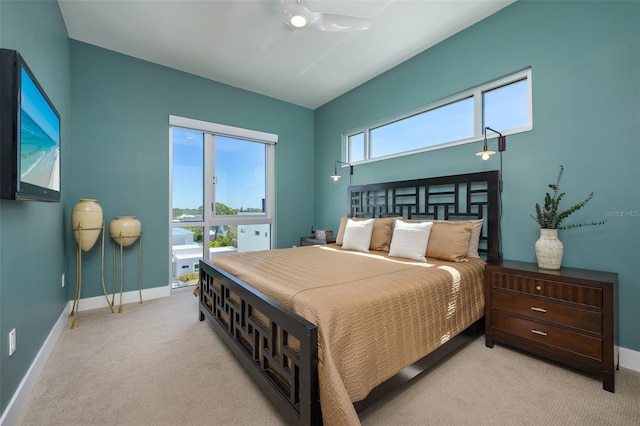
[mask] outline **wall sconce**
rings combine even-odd
[[[330,176],[334,181],[338,181],[341,177],[338,173],[337,168],[339,163],[342,164],[348,165],[350,168],[350,176],[353,175],[353,167],[354,166],[349,163],[337,160],[335,161],[334,170],[334,174]]]
[[[493,132],[498,134],[498,152],[502,152],[506,150],[506,136],[504,136],[499,132],[489,127],[484,127],[484,143],[482,151],[476,153],[477,156],[481,156],[483,160],[488,160],[490,156],[495,154],[496,152],[488,149],[486,131],[489,130]]]

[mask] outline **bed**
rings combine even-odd
[[[210,261],[200,261],[199,320],[208,319],[288,422],[300,424],[359,424],[357,413],[386,391],[387,387],[409,379],[467,341],[469,333],[482,331],[483,308],[483,273],[485,261],[499,259],[499,234],[498,171],[353,186],[348,188],[349,218],[342,218],[335,244],[222,255]],[[402,235],[415,235],[418,229],[431,231],[426,249],[418,247],[426,256],[426,261],[406,255],[400,242]],[[366,249],[357,245],[354,228],[371,228]],[[465,234],[467,238],[463,256],[461,250]]]

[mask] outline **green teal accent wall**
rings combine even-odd
[[[507,137],[507,150],[503,155],[503,177],[504,181],[502,225],[504,258],[535,262],[534,244],[539,235],[538,225],[530,216],[537,202],[542,202],[548,184],[555,182],[559,164],[566,166],[561,189],[566,192],[565,207],[580,201],[593,190],[595,199],[570,218],[576,222],[608,220],[603,226],[560,231],[565,253],[562,265],[619,272],[618,300],[619,345],[629,349],[640,351],[640,216],[640,129],[640,3],[617,1],[538,2],[521,0],[473,26],[325,105],[315,110],[316,225],[324,228],[337,229],[340,217],[347,212],[346,189],[348,178],[335,183],[329,179],[335,160],[340,158],[343,132],[417,108],[461,91],[529,67],[532,71],[534,130]],[[358,184],[499,169],[499,155],[484,162],[473,154],[482,146],[479,142],[355,166],[353,183]]]
[[[142,263],[142,288],[168,286],[170,266],[169,209],[169,114],[277,134],[279,138],[276,148],[276,247],[289,247],[299,244],[299,236],[307,234],[313,218],[313,111],[277,100],[76,41],[71,41],[72,99],[72,132],[73,148],[70,153],[71,166],[69,172],[70,189],[68,193],[69,209],[81,198],[96,198],[102,207],[106,224],[119,215],[134,215],[141,220],[143,240]],[[83,297],[103,295],[100,281],[100,246],[83,254]],[[137,290],[137,267],[138,245],[124,249],[124,292]],[[111,241],[107,239],[105,254],[105,279],[110,290],[113,282]],[[74,253],[76,247],[70,229],[66,229],[68,253]],[[75,281],[75,256],[70,255],[68,265],[69,277]],[[73,298],[72,288],[67,297]]]
[[[67,302],[67,288],[61,287],[61,276],[66,267],[64,223],[67,211],[65,202],[52,203],[0,200],[0,412],[4,412],[8,404]],[[68,189],[68,173],[70,142],[70,93],[69,44],[65,27],[56,1],[0,1],[0,47],[19,50],[61,115],[61,151],[62,173],[61,179],[63,198]],[[8,357],[8,333],[14,327],[17,333],[17,349],[13,356]]]

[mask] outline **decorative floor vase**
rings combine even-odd
[[[542,269],[557,270],[561,268],[563,253],[563,244],[558,238],[557,229],[552,229],[540,228],[540,237],[535,244],[535,250],[537,259],[538,267]]]
[[[136,241],[141,234],[141,222],[133,216],[118,216],[113,220],[110,223],[109,229],[110,235],[116,243],[120,244],[124,247],[131,245]]]
[[[89,251],[95,244],[101,232],[103,224],[103,212],[101,206],[97,203],[95,199],[81,199],[74,207],[72,211],[72,230],[77,243],[84,252]]]

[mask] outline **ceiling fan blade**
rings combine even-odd
[[[318,13],[319,16],[317,22],[313,24],[317,28],[324,31],[342,32],[359,31],[363,31],[368,29],[372,23],[371,19],[353,16],[329,13]]]

